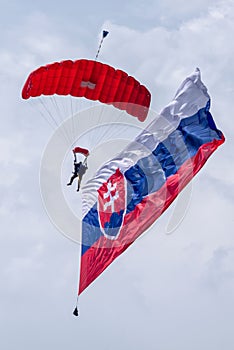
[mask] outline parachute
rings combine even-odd
[[[110,104],[121,110],[125,110],[128,114],[138,118],[139,121],[143,121],[146,119],[151,99],[151,95],[149,91],[145,86],[140,84],[136,79],[120,69],[116,69],[106,64],[94,60],[80,59],[75,61],[70,60],[66,60],[59,62],[55,62],[41,67],[33,71],[28,77],[22,91],[22,99],[28,99],[31,97],[37,97],[43,95],[70,95],[74,97],[84,97],[87,99],[95,101],[97,100],[105,104]]]

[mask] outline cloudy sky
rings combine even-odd
[[[1,0],[0,92],[1,104],[0,153],[0,218],[1,222],[0,253],[0,326],[1,330],[0,347],[5,350],[50,349],[113,349],[184,350],[233,349],[234,343],[233,327],[234,317],[234,257],[233,218],[234,206],[233,125],[234,67],[233,63],[234,1],[199,0],[192,2],[182,0],[146,1],[132,0],[82,2],[69,0],[65,2],[53,1]],[[197,67],[201,68],[202,78],[212,98],[211,111],[218,127],[225,135],[226,141],[209,160],[202,170],[194,180],[189,208],[181,224],[171,235],[166,234],[166,228],[173,210],[173,205],[159,220],[150,231],[136,242],[103,273],[80,297],[80,318],[75,318],[72,313],[76,300],[78,272],[79,246],[59,233],[48,218],[41,199],[39,179],[41,157],[53,131],[43,119],[21,97],[21,89],[29,72],[40,65],[62,59],[94,58],[103,28],[109,30],[110,34],[104,43],[99,59],[127,71],[149,87],[153,97],[152,104],[154,110],[158,111],[170,101],[182,80]]]

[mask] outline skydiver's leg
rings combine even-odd
[[[81,182],[81,178],[78,174],[78,186],[77,191],[79,191]]]
[[[77,174],[73,174],[71,178],[69,183],[67,183],[67,186],[72,185],[72,184],[74,180],[77,176]]]

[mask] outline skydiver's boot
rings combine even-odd
[[[67,182],[67,186],[73,185],[72,184],[73,180],[72,176],[70,180],[68,184]]]

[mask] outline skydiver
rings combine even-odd
[[[78,178],[78,186],[77,191],[79,191],[82,178],[88,168],[87,163],[87,157],[83,163],[80,161],[81,162],[77,162],[75,152],[74,154],[75,159],[74,162],[74,169],[73,174],[70,179],[70,182],[66,184],[68,185],[66,186],[72,185],[73,182],[75,178]]]

